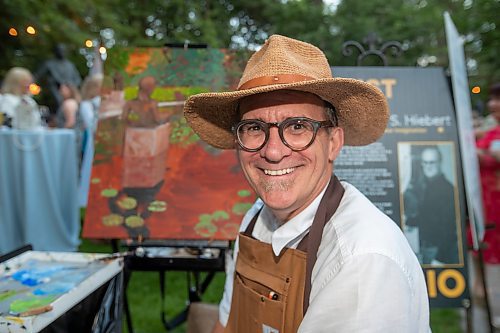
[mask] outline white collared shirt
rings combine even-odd
[[[346,182],[342,182],[345,192],[337,211],[325,226],[315,265],[313,269],[309,307],[299,328],[300,333],[336,332],[338,333],[365,332],[376,333],[429,332],[429,307],[425,280],[419,263],[401,231],[395,223],[380,211],[362,194],[354,187]],[[252,235],[258,240],[271,244],[276,256],[285,247],[295,248],[310,228],[320,201],[325,190],[301,213],[281,226],[265,205],[255,225]],[[227,275],[223,299],[220,304],[219,320],[225,327],[228,319],[233,287],[234,266],[238,252],[238,239],[235,244],[233,260],[228,260],[226,271]],[[258,199],[243,219],[240,231],[245,230],[253,217],[264,204]]]

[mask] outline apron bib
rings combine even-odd
[[[255,215],[246,230],[239,235],[239,252],[236,264],[231,307],[228,323],[224,332],[229,333],[296,333],[308,306],[311,286],[311,275],[324,227],[336,210],[345,191],[335,175],[330,182],[321,201],[309,232],[301,241],[296,249],[285,248],[277,258],[274,254],[271,245],[254,239],[251,235],[258,216],[260,212]]]

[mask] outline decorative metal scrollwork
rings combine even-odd
[[[363,39],[363,43],[368,46],[368,50],[360,43],[356,41],[347,41],[343,43],[342,48],[342,54],[345,56],[351,56],[353,53],[353,49],[357,49],[360,53],[357,58],[356,63],[357,66],[361,66],[363,60],[369,56],[375,56],[379,57],[382,61],[384,66],[387,66],[387,57],[384,53],[388,50],[391,49],[393,57],[397,57],[401,55],[403,51],[403,48],[401,43],[397,41],[390,41],[383,43],[379,50],[376,46],[382,42],[376,33],[371,32]]]

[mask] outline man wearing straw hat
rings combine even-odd
[[[371,144],[383,134],[389,115],[386,99],[376,87],[354,79],[333,78],[330,67],[322,51],[312,45],[274,34],[248,61],[236,92],[194,94],[185,104],[184,113],[190,125],[203,140],[220,149],[235,149],[245,176],[260,198],[244,217],[234,251],[234,263],[228,265],[226,283],[215,332],[262,333],[315,332],[429,332],[428,299],[424,277],[418,261],[399,228],[354,187],[346,182],[340,182],[333,174],[333,163],[344,144],[357,146]]]

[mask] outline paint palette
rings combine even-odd
[[[0,332],[36,332],[42,329],[63,314],[121,271],[122,267],[122,259],[108,260],[104,261],[99,259],[107,256],[102,254],[67,253],[58,252],[29,251],[0,264]]]

